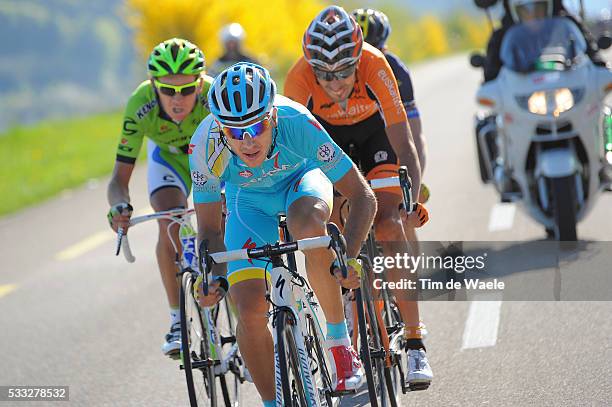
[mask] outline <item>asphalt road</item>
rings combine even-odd
[[[0,220],[0,257],[2,261],[0,295],[0,385],[70,385],[70,405],[85,406],[183,406],[188,404],[184,378],[175,361],[164,358],[159,350],[168,325],[167,308],[153,253],[157,226],[148,223],[129,231],[132,247],[137,259],[135,265],[113,255],[113,236],[106,223],[105,179]],[[537,405],[552,406],[610,405],[612,401],[612,302],[522,302],[500,301],[476,302],[422,302],[421,314],[430,331],[426,344],[435,379],[428,391],[403,395],[402,406],[469,406],[478,405],[507,406]],[[468,66],[467,56],[458,56],[417,66],[413,71],[417,97],[428,142],[428,164],[424,178],[433,193],[428,205],[432,221],[419,233],[422,240],[491,240],[533,241],[544,238],[543,230],[512,205],[500,208],[493,189],[480,183],[477,173],[473,133],[474,96],[481,74]],[[608,211],[612,204],[612,194],[602,195],[591,213],[579,226],[578,235],[585,240],[611,240],[612,220]],[[132,184],[133,203],[137,210],[148,210],[143,166],[138,169]],[[244,406],[258,405],[258,397],[253,385],[244,385]],[[343,400],[343,405],[363,405],[363,399]]]

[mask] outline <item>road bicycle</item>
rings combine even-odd
[[[400,395],[413,390],[424,390],[429,384],[417,384],[407,385],[404,368],[407,364],[405,349],[405,325],[402,320],[395,298],[388,290],[382,290],[375,296],[373,292],[373,274],[372,261],[381,254],[381,250],[375,239],[374,227],[372,226],[359,257],[363,266],[360,288],[344,296],[351,300],[347,309],[347,320],[351,318],[353,327],[358,326],[351,333],[353,344],[359,351],[365,370],[371,406],[390,406],[395,407],[401,405]],[[406,167],[399,167],[398,176],[368,181],[373,190],[391,187],[401,187],[403,198],[403,205],[409,215],[417,206],[412,200],[411,183]]]
[[[179,208],[136,217],[130,219],[130,227],[149,221],[164,219],[170,221],[167,228],[167,233],[175,251],[175,262],[177,269],[177,277],[180,282],[180,318],[181,332],[180,369],[184,371],[191,407],[224,405],[227,407],[240,405],[240,385],[244,380],[244,370],[235,335],[236,322],[228,299],[212,307],[201,308],[194,296],[193,286],[200,272],[196,254],[196,234],[189,219],[196,212],[192,209]],[[125,232],[121,227],[118,231],[116,255],[122,250],[127,261],[131,263],[135,261]],[[171,227],[179,226],[179,243],[172,238]],[[218,378],[220,395],[216,384]]]
[[[292,242],[288,231],[285,217],[282,213],[279,217],[280,235],[285,243],[267,244],[261,247],[212,253],[209,252],[206,241],[202,242],[199,253],[208,277],[213,264],[225,263],[243,259],[267,259],[272,266],[271,270],[264,271],[268,276],[263,275],[266,286],[266,300],[273,306],[268,314],[273,330],[275,364],[276,406],[293,407],[337,406],[341,396],[355,391],[343,392],[334,392],[330,364],[332,357],[325,348],[325,337],[322,326],[317,300],[305,277],[305,273],[296,262],[295,252],[320,248],[328,248],[334,251],[338,259],[342,273],[346,277],[346,252],[344,239],[335,224],[329,224],[327,228],[329,236],[302,239]],[[205,276],[204,293],[207,294],[208,280]]]

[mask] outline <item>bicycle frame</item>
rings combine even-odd
[[[313,407],[321,405],[317,388],[312,375],[306,345],[304,338],[308,332],[308,318],[312,319],[315,324],[316,330],[315,334],[321,342],[324,337],[323,332],[316,310],[317,304],[314,300],[314,294],[303,277],[298,272],[290,269],[283,262],[282,255],[293,253],[298,250],[336,247],[330,236],[322,236],[317,238],[302,239],[294,242],[272,245],[251,249],[241,249],[230,251],[206,254],[216,263],[224,263],[240,259],[259,258],[270,258],[273,268],[268,272],[270,284],[267,288],[267,298],[274,308],[267,315],[272,318],[272,326],[275,327],[276,317],[280,312],[286,312],[297,322],[291,326],[292,334],[295,341],[299,358],[300,368],[308,404]],[[276,402],[277,406],[284,406],[280,364],[277,345],[279,341],[276,329],[274,330]],[[207,272],[210,267],[210,261],[206,261]],[[344,253],[343,262],[346,265],[346,257]],[[345,266],[342,273],[346,273]]]

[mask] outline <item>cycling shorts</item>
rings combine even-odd
[[[317,198],[325,202],[332,211],[333,203],[333,186],[331,182],[319,168],[307,168],[300,172],[289,182],[288,187],[284,190],[267,193],[261,192],[252,192],[245,188],[239,188],[231,184],[226,184],[227,214],[225,232],[225,243],[227,250],[231,250],[258,247],[268,243],[274,244],[279,240],[278,221],[278,213],[287,213],[288,209],[293,202],[304,196],[309,196]],[[228,279],[231,285],[250,279],[263,279],[268,261],[255,259],[235,261],[228,264]]]
[[[339,126],[330,124],[318,118],[319,122],[323,125],[332,138],[357,165],[368,180],[397,176],[399,167],[397,157],[388,139],[385,129],[385,125],[380,114],[376,113],[367,119],[352,125]],[[401,195],[401,189],[397,187],[390,187],[377,190]]]
[[[149,196],[151,196],[160,189],[170,187],[174,187],[180,189],[188,198],[191,188],[191,180],[189,168],[189,159],[187,154],[174,154],[159,148],[153,141],[149,140],[147,146],[147,170],[148,188]]]

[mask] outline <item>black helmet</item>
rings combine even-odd
[[[391,29],[388,18],[383,12],[372,9],[361,8],[353,11],[352,13],[356,21],[360,26],[362,30],[364,39],[366,42],[379,49],[383,48],[390,33]]]

